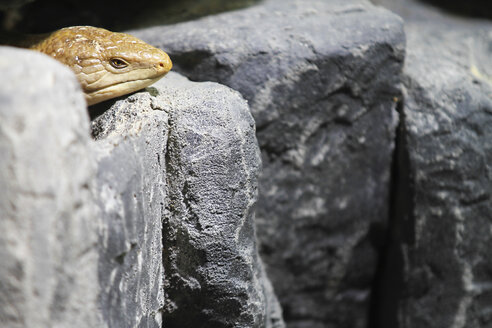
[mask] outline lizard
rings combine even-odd
[[[164,51],[154,47],[137,38],[125,33],[113,32],[100,28],[89,26],[74,26],[60,29],[51,33],[36,35],[25,36],[20,40],[13,42],[6,42],[13,45],[41,52],[50,56],[68,66],[75,74],[82,88],[88,105],[92,105],[106,100],[124,95],[144,88],[152,84],[161,78],[171,70],[172,63],[169,57]]]

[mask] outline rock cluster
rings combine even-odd
[[[413,1],[372,0],[381,8],[363,0],[266,0],[248,8],[178,24],[131,31],[134,35],[169,52],[176,70],[148,89],[90,108],[91,122],[81,92],[71,71],[45,56],[24,50],[0,47],[0,178],[0,320],[5,327],[82,327],[344,328],[485,327],[492,322],[489,307],[492,264],[487,255],[492,243],[491,225],[492,171],[492,101],[491,22],[455,18]]]
[[[379,232],[384,230],[388,217],[390,168],[397,120],[395,108],[404,53],[404,38],[402,21],[391,13],[362,2],[330,1],[267,1],[264,5],[181,24],[134,31],[135,35],[169,52],[177,70],[195,80],[210,80],[217,81],[239,91],[248,101],[257,124],[257,137],[262,152],[263,170],[259,181],[260,193],[257,212],[258,235],[263,257],[290,327],[365,327],[377,257]]]
[[[173,72],[153,88],[119,101],[92,122],[92,141],[84,100],[76,81],[67,68],[47,57],[33,52],[3,47],[0,53],[0,65],[7,73],[4,77],[14,82],[1,90],[0,127],[2,157],[0,163],[2,196],[0,203],[2,258],[0,298],[0,316],[7,327],[66,327],[77,321],[80,327],[176,327],[190,326],[213,327],[284,327],[280,308],[257,252],[254,224],[254,210],[257,197],[257,178],[260,162],[253,121],[246,103],[238,93],[216,83],[193,83]]]

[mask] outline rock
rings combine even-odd
[[[171,73],[148,90],[119,101],[93,123],[94,134],[103,149],[117,144],[118,152],[100,162],[99,180],[111,187],[99,187],[101,194],[107,193],[100,203],[111,204],[112,221],[117,222],[129,208],[143,218],[164,218],[161,239],[151,233],[146,240],[157,243],[162,240],[165,300],[162,315],[163,327],[284,327],[278,304],[266,278],[257,251],[254,230],[254,213],[257,195],[257,177],[260,165],[259,151],[254,133],[255,127],[247,105],[238,93],[215,83],[193,83],[175,73]],[[109,235],[118,234],[123,235],[133,233],[137,236],[154,229],[162,230],[157,225],[146,227],[122,222],[114,227],[112,222]],[[112,248],[110,258],[121,257],[130,265],[140,258],[131,253],[147,247],[132,247],[131,243]],[[146,257],[160,263],[160,249],[155,247],[138,261],[145,263]],[[150,207],[138,208],[133,200],[135,191],[137,200],[143,198]],[[125,297],[127,291],[115,289],[115,298]],[[151,273],[152,281],[160,272]],[[110,284],[119,286],[118,279]]]
[[[248,101],[257,124],[257,137],[262,150],[263,172],[259,180],[260,194],[258,205],[258,235],[266,268],[284,309],[284,314],[289,327],[365,327],[372,282],[377,260],[378,235],[371,232],[384,231],[388,215],[390,166],[397,120],[395,107],[404,52],[404,37],[401,19],[385,10],[374,7],[363,1],[269,1],[248,9],[214,16],[191,22],[130,32],[170,53],[177,70],[195,80],[217,81],[238,90]]]
[[[490,32],[492,24],[475,29],[463,29],[429,25],[408,26],[408,64],[406,68],[408,94],[404,108],[404,122],[405,149],[408,159],[411,190],[408,196],[412,205],[406,215],[413,229],[403,233],[403,244],[405,263],[405,295],[400,304],[401,327],[483,327],[492,324],[489,303],[486,299],[490,297],[492,281],[489,273],[492,268],[492,262],[488,256],[492,243],[492,237],[489,230],[492,210],[492,129],[492,83],[474,75],[475,67],[472,61],[474,48],[470,47],[469,41],[492,43]],[[491,58],[492,53],[489,47],[487,54],[483,57]]]
[[[98,164],[97,181],[97,202],[101,209],[102,223],[100,233],[99,281],[105,292],[100,297],[102,312],[109,327],[162,327],[162,309],[164,305],[164,277],[162,235],[162,219],[167,201],[166,180],[166,149],[168,130],[168,114],[161,110],[153,110],[152,98],[147,92],[117,102],[107,111],[93,122],[93,134],[96,140],[95,149]]]
[[[80,327],[101,327],[97,298],[100,290],[97,274],[97,231],[96,208],[91,190],[95,168],[91,155],[91,142],[89,134],[89,124],[84,99],[74,75],[69,69],[44,55],[28,51],[0,46],[0,66],[2,85],[0,89],[0,228],[0,319],[3,327],[15,328],[28,327],[69,327],[76,323]]]
[[[396,10],[404,15],[408,42],[404,81],[406,94],[401,110],[402,124],[399,136],[399,206],[395,214],[394,248],[401,249],[400,255],[389,259],[386,276],[400,276],[401,285],[381,287],[387,290],[402,290],[400,294],[388,293],[380,308],[381,316],[393,316],[393,321],[376,327],[424,328],[433,327],[473,328],[491,326],[490,306],[492,262],[489,255],[492,244],[492,236],[490,232],[492,184],[492,82],[491,23],[453,18],[411,1]],[[395,304],[394,311],[388,309],[387,304]]]
[[[491,23],[475,27],[454,25],[453,30],[446,24],[438,24],[408,25],[408,64],[406,68],[408,96],[404,108],[405,150],[409,157],[410,183],[414,185],[409,196],[415,200],[407,215],[414,229],[404,234],[405,263],[407,268],[404,272],[406,293],[400,304],[401,327],[483,327],[492,324],[489,304],[492,263],[488,256],[492,245],[492,237],[489,230],[492,208],[492,129],[492,79],[479,66],[487,62],[475,63],[473,58],[492,58],[491,47],[478,48],[473,45],[492,44]]]

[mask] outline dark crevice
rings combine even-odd
[[[126,251],[123,252],[115,257],[115,260],[118,264],[123,265],[125,260],[125,257],[137,247],[137,243],[133,242],[130,244],[130,248]]]
[[[193,327],[223,327],[214,322],[210,315],[200,310],[208,307],[209,299],[207,295],[213,292],[205,289],[206,284],[196,270],[207,261],[205,251],[194,247],[189,233],[179,221],[189,219],[191,211],[189,202],[193,201],[191,192],[181,169],[186,165],[182,163],[181,150],[181,145],[176,134],[176,116],[171,113],[169,118],[168,129],[168,136],[165,155],[166,187],[167,204],[164,204],[162,222],[162,236],[164,280],[165,304],[161,311],[162,315],[162,327],[170,328]],[[185,280],[189,277],[196,278],[197,286],[193,286]],[[197,325],[197,321],[203,325]]]
[[[402,244],[413,244],[414,222],[410,219],[412,211],[412,187],[406,138],[405,119],[403,109],[403,99],[397,105],[397,110],[399,114],[399,123],[396,134],[391,173],[389,220],[384,243],[380,250],[380,255],[372,288],[368,322],[368,328],[399,328],[398,316],[399,304],[404,288],[404,262],[402,250]]]
[[[163,286],[165,298],[165,303],[161,310],[162,317],[161,328],[164,328],[167,324],[165,317],[168,312],[172,312],[172,304],[167,300],[168,296],[166,288],[170,283],[170,278],[169,276],[172,271],[172,260],[170,257],[171,249],[176,247],[175,236],[171,221],[171,214],[174,210],[174,204],[176,201],[173,194],[171,177],[176,174],[175,169],[172,164],[172,160],[171,156],[172,148],[171,144],[173,141],[173,130],[174,120],[171,115],[168,120],[167,129],[167,134],[164,157],[165,179],[165,193],[167,202],[165,204],[161,204],[162,215],[161,224],[161,239],[162,255],[163,275],[164,277]]]
[[[169,275],[171,271],[172,262],[170,258],[171,248],[177,246],[173,239],[172,231],[170,220],[170,216],[173,209],[172,188],[171,175],[175,170],[171,163],[171,156],[172,148],[171,144],[173,140],[174,119],[171,113],[168,118],[167,124],[165,149],[163,155],[163,162],[160,168],[164,170],[165,187],[165,202],[161,203],[161,237],[162,257],[163,281],[162,280],[165,304],[160,308],[161,320],[161,328],[167,327],[167,323],[165,319],[166,313],[170,311],[169,306],[167,291],[166,289],[169,283]]]
[[[174,66],[180,69],[177,70],[181,71],[188,72],[188,75],[192,75],[189,73],[192,72],[200,65],[205,61],[213,57],[213,53],[209,50],[196,49],[191,51],[172,53],[168,54],[173,58]]]

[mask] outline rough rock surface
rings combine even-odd
[[[97,201],[101,208],[102,224],[100,230],[99,280],[105,291],[100,298],[101,306],[105,320],[110,327],[153,327],[157,328],[162,326],[162,309],[164,305],[164,278],[162,236],[162,218],[167,197],[166,190],[166,169],[165,162],[168,127],[168,116],[166,112],[153,109],[152,99],[147,92],[139,96],[133,96],[126,100],[117,102],[106,112],[92,123],[98,164],[97,181]]]
[[[401,19],[383,9],[376,8],[364,1],[291,1],[267,1],[257,7],[172,26],[158,27],[132,32],[137,36],[169,52],[177,70],[195,80],[219,81],[239,91],[248,100],[256,122],[264,169],[260,181],[260,196],[258,204],[258,233],[263,257],[290,327],[365,327],[371,284],[377,260],[377,250],[371,239],[378,241],[379,236],[371,232],[383,231],[388,217],[389,177],[396,122],[395,101],[404,52],[404,38]]]
[[[492,44],[491,23],[483,30],[475,29],[450,32],[445,26],[408,26],[408,58],[406,70],[408,93],[405,102],[403,114],[405,148],[408,155],[412,203],[407,217],[412,223],[413,230],[405,231],[403,243],[406,269],[404,273],[406,293],[400,307],[400,327],[459,327],[476,328],[492,325],[490,302],[492,295],[492,262],[489,255],[492,244],[492,110],[492,84],[475,76],[473,72],[476,68],[470,60],[475,50],[466,43],[471,40]],[[487,54],[484,58],[491,58],[492,52],[488,47]]]
[[[193,83],[175,73],[171,73],[148,91],[141,92],[115,104],[111,109],[96,119],[92,126],[95,136],[107,145],[118,144],[119,151],[116,160],[108,157],[100,167],[99,182],[105,174],[104,181],[110,186],[116,181],[121,187],[99,188],[108,194],[102,202],[106,204],[123,187],[122,199],[115,202],[114,219],[117,223],[122,207],[133,205],[131,212],[137,211],[143,218],[147,216],[163,218],[162,244],[163,248],[165,305],[162,315],[163,327],[283,327],[280,309],[263,270],[257,251],[254,229],[254,213],[257,195],[257,178],[260,161],[253,120],[246,103],[237,92],[215,83]],[[134,205],[132,188],[136,185],[143,186],[135,198],[152,200],[152,208],[139,208]],[[141,174],[118,181],[118,176],[125,177],[126,165],[142,166]],[[125,259],[130,255],[129,263],[134,263],[131,244],[117,247]],[[132,224],[128,231],[145,231],[156,227],[136,227]],[[127,139],[136,133],[147,137],[139,138],[138,143]],[[144,187],[158,181],[164,189]],[[122,222],[115,229],[123,233],[126,225]],[[149,258],[159,257],[158,248],[154,246],[155,254],[148,254]],[[149,124],[142,124],[146,117],[152,118]],[[112,161],[119,163],[117,168]]]
[[[490,302],[492,295],[491,261],[489,255],[492,244],[491,221],[492,215],[492,112],[492,83],[473,75],[476,68],[471,61],[475,49],[466,43],[470,40],[492,44],[490,32],[492,23],[482,30],[475,29],[450,32],[446,26],[408,26],[409,46],[408,66],[406,70],[408,91],[404,109],[405,147],[409,157],[410,179],[414,186],[411,195],[413,202],[408,215],[414,229],[404,235],[405,261],[405,295],[400,304],[401,327],[462,327],[473,328],[491,325]],[[489,47],[488,54],[483,58],[491,58],[492,52]],[[419,60],[425,57],[433,58],[426,61]]]
[[[0,46],[0,69],[2,73],[0,93],[0,230],[0,319],[2,327],[17,328],[26,327],[70,327],[76,322],[79,327],[101,327],[97,299],[99,288],[97,273],[97,243],[96,206],[90,188],[93,184],[94,163],[91,159],[89,128],[84,99],[74,75],[66,67],[43,55],[28,51]]]
[[[469,328],[488,327],[492,325],[491,307],[492,289],[490,250],[492,246],[491,220],[492,216],[492,63],[492,22],[460,19],[448,16],[413,1],[401,2],[397,6],[391,1],[388,5],[404,17],[408,42],[406,64],[404,69],[406,94],[401,111],[402,116],[399,151],[398,202],[399,207],[395,213],[394,247],[401,248],[400,257],[389,258],[386,276],[400,275],[400,285],[382,286],[387,292],[385,301],[380,306],[380,321],[377,327],[390,328],[436,327]]]

